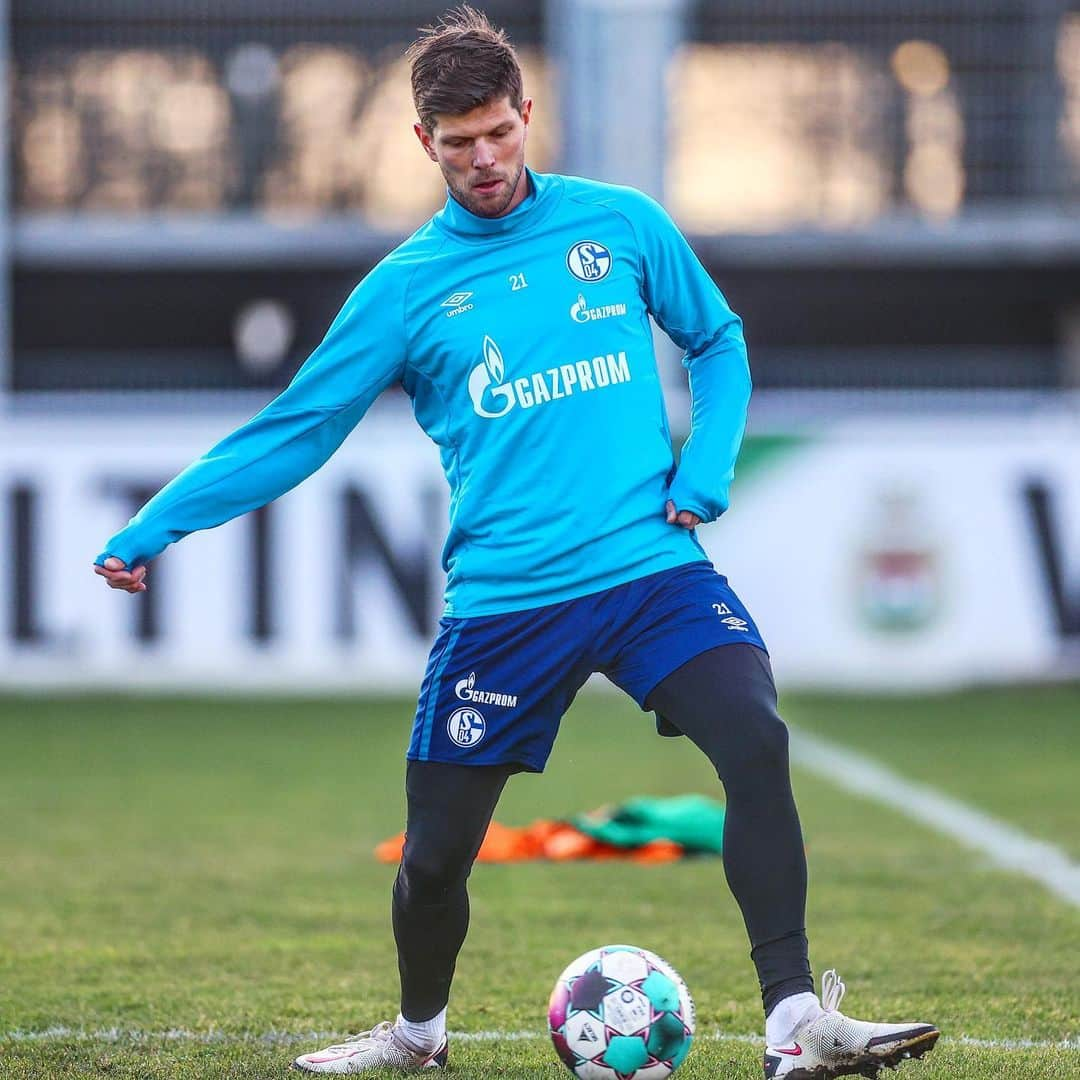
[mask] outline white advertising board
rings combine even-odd
[[[318,473],[263,511],[188,538],[153,563],[148,592],[135,596],[109,590],[90,568],[105,542],[153,491],[245,418],[219,415],[211,419],[151,418],[90,421],[27,419],[0,424],[0,553],[12,572],[0,577],[0,684],[139,686],[198,689],[212,687],[318,690],[360,687],[393,689],[416,685],[422,674],[432,631],[441,609],[443,579],[439,559],[445,524],[445,488],[435,448],[414,425],[371,419]]]
[[[908,689],[1069,676],[1080,672],[1080,419],[1057,413],[1027,418],[898,418],[836,424],[789,447],[736,485],[731,511],[703,533],[709,553],[756,615],[782,684]]]
[[[0,420],[0,555],[9,573],[0,576],[0,685],[11,687],[89,686],[301,691],[417,688],[441,606],[440,552],[445,530],[446,493],[435,450],[407,418],[370,417],[321,471],[265,511],[176,544],[153,566],[150,592],[134,597],[109,591],[89,567],[104,542],[151,492],[243,418],[123,417],[97,420],[25,418]],[[1080,671],[1080,422],[1064,413],[1027,418],[913,418],[841,423],[756,455],[761,441],[749,440],[729,513],[701,532],[704,544],[761,625],[782,685],[913,689],[1003,680],[1056,678]]]

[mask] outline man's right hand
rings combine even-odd
[[[94,572],[105,578],[109,587],[132,593],[146,591],[148,587],[144,580],[148,568],[144,565],[140,565],[129,571],[124,561],[116,557],[108,557],[103,565],[94,565]]]

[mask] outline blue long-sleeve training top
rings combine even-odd
[[[530,195],[505,218],[481,219],[449,197],[445,207],[376,266],[353,291],[317,348],[278,398],[172,480],[106,545],[97,562],[114,555],[130,566],[146,562],[189,533],[216,526],[273,500],[313,473],[332,455],[382,390],[397,382],[405,388],[420,426],[438,446],[451,493],[448,534],[444,550],[447,614],[466,617],[527,609],[577,597],[706,557],[693,534],[665,522],[666,499],[710,522],[724,511],[745,421],[751,383],[740,322],[664,209],[637,190],[529,171]],[[675,477],[672,444],[653,347],[649,313],[685,352],[692,398],[691,429]]]

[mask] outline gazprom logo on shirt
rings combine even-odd
[[[499,347],[490,336],[485,335],[482,347],[482,362],[471,370],[468,380],[468,389],[475,413],[484,418],[501,418],[517,405],[524,409],[529,409],[578,394],[599,390],[631,381],[631,373],[625,351],[595,357],[553,367],[504,382],[505,364]]]
[[[583,294],[579,294],[575,303],[570,309],[570,316],[575,322],[582,323],[615,317],[625,316],[628,312],[626,303],[605,304],[594,307],[589,307]]]
[[[485,335],[482,347],[483,361],[469,373],[468,387],[474,410],[480,416],[486,418],[499,418],[514,408],[515,398],[512,388],[503,384],[504,362],[498,346],[490,336]],[[485,395],[489,395],[491,400],[496,404],[496,409],[488,409],[485,403]]]
[[[566,257],[567,269],[579,280],[590,283],[602,280],[610,271],[612,264],[612,257],[610,252],[604,245],[594,241],[582,241],[574,244],[568,251]]]

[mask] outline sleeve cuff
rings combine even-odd
[[[669,497],[675,504],[677,511],[687,511],[694,514],[704,523],[709,523],[717,519],[727,509],[727,501],[726,497],[711,500],[707,500],[694,493],[681,493],[677,477],[669,490]]]

